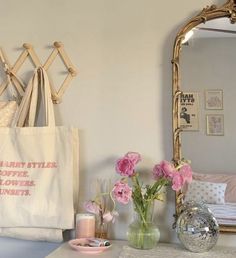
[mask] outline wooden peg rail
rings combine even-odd
[[[21,80],[12,79],[17,77],[17,73],[20,68],[29,57],[35,67],[41,66],[47,71],[53,63],[57,56],[61,58],[66,68],[68,73],[65,79],[60,87],[56,90],[52,83],[50,83],[52,99],[55,104],[57,104],[61,102],[63,94],[64,94],[73,78],[78,74],[76,70],[65,51],[63,44],[60,42],[54,42],[53,47],[54,48],[52,52],[49,56],[45,63],[42,65],[32,45],[28,43],[23,43],[23,50],[13,66],[11,66],[2,50],[0,48],[0,61],[2,62],[4,70],[7,76],[0,86],[0,96],[2,94],[9,84],[9,75],[12,80],[12,83],[20,95],[23,96],[25,88],[24,84],[19,82]],[[16,75],[14,76],[11,77],[11,75]],[[23,88],[22,85],[23,84]]]

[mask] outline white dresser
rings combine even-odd
[[[112,247],[100,254],[94,255],[84,254],[74,250],[69,246],[67,242],[62,244],[59,248],[54,251],[49,255],[45,258],[87,258],[91,257],[108,258],[156,258],[188,258],[236,258],[236,248],[228,247],[216,246],[208,252],[200,253],[194,253],[189,251],[185,249],[179,244],[175,244],[159,243],[156,248],[149,250],[140,250],[131,248],[128,246],[126,241],[119,241],[115,240],[117,241],[112,241]]]

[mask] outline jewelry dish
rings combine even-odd
[[[89,246],[90,241],[86,238],[80,238],[78,239],[74,239],[69,241],[68,243],[73,249],[82,253],[93,254],[95,254],[103,252],[112,246],[113,245],[105,246]]]

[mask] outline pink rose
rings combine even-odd
[[[136,165],[140,160],[141,162],[141,155],[139,153],[135,152],[129,152],[124,156],[131,160],[134,165]]]
[[[129,152],[122,158],[117,160],[116,165],[116,169],[117,173],[118,173],[122,176],[128,176],[130,177],[134,175],[135,173],[134,169],[136,164],[140,161],[141,161],[141,157],[139,153],[135,152]]]
[[[168,178],[172,178],[174,173],[176,173],[176,170],[173,164],[165,160],[164,160],[159,164],[161,165],[164,172],[164,176]]]
[[[184,183],[183,176],[178,172],[176,172],[173,177],[172,180],[172,189],[176,191],[178,191],[182,188]]]
[[[159,165],[161,164],[158,164],[154,166],[153,171],[153,176],[155,180],[157,180],[161,178],[162,176],[163,178],[164,172],[161,166]]]
[[[118,212],[117,211],[113,211],[111,212],[109,211],[105,213],[104,212],[103,217],[104,221],[107,223],[111,221],[113,223],[115,222],[115,218],[119,216]]]
[[[132,188],[130,188],[128,184],[122,181],[117,181],[115,184],[113,189],[112,192],[116,200],[121,203],[126,204],[128,203],[131,198],[132,194]]]
[[[171,179],[176,171],[176,170],[173,164],[165,160],[164,160],[159,164],[155,165],[153,169],[153,175],[155,180],[159,180],[157,179],[164,177],[167,179]]]
[[[184,183],[187,182],[187,183],[191,183],[192,181],[192,170],[189,164],[186,164],[184,165],[180,168],[179,173],[182,175]]]
[[[129,177],[133,176],[135,172],[134,169],[135,165],[128,157],[124,157],[120,159],[116,162],[116,169],[117,173],[118,173],[122,176],[129,176]]]
[[[93,201],[88,201],[84,203],[84,207],[86,211],[94,214],[99,214],[100,209],[98,204]]]

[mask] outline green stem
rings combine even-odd
[[[165,179],[161,179],[157,181],[156,181],[152,187],[150,191],[151,195],[154,195],[161,190],[161,188],[167,184],[167,180]]]
[[[147,222],[144,214],[143,213],[142,209],[140,207],[135,201],[134,199],[133,199],[135,207],[137,211],[137,212],[140,216],[142,220],[145,225],[146,226],[147,226]]]
[[[115,201],[112,195],[112,191],[110,191],[109,194],[111,199],[113,203],[113,209],[111,211],[112,213],[115,209],[115,205],[116,207]]]
[[[140,216],[144,224],[147,225],[147,224],[144,212],[145,210],[144,204],[143,201],[143,197],[141,192],[141,188],[140,184],[138,180],[138,178],[136,175],[131,178],[134,185],[134,190],[132,194],[133,201],[137,212]],[[137,200],[141,201],[140,202],[139,204]],[[138,196],[135,195],[137,194]]]

